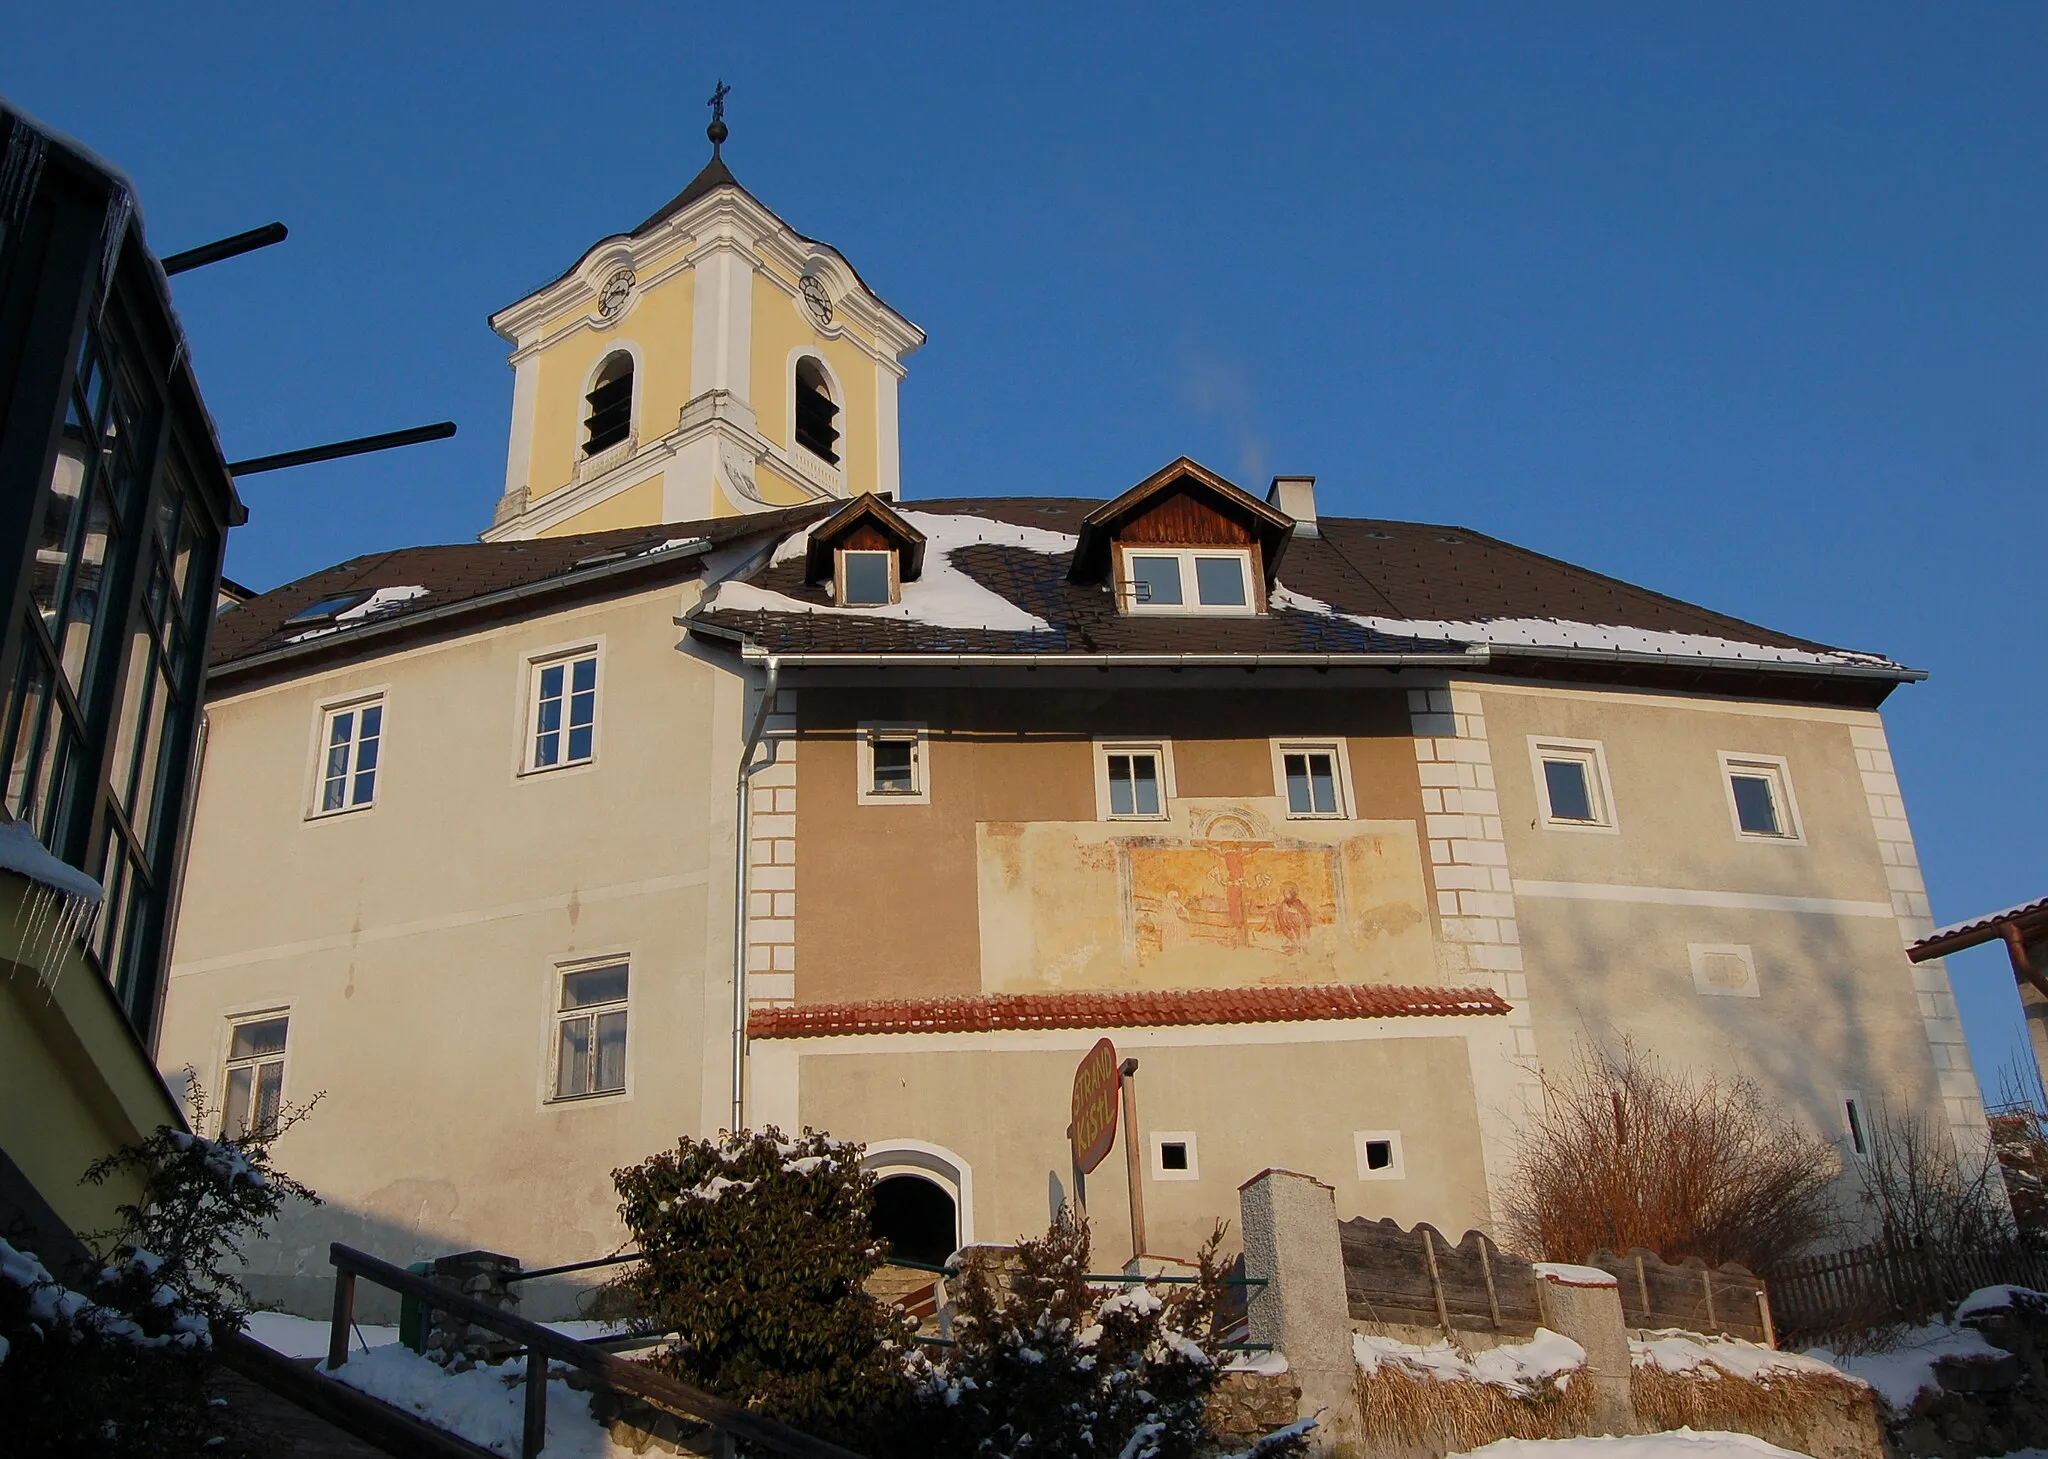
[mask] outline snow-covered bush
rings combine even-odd
[[[882,1263],[883,1251],[870,1226],[871,1175],[861,1168],[862,1148],[809,1131],[789,1140],[772,1128],[709,1140],[684,1139],[675,1149],[613,1173],[622,1214],[643,1256],[618,1279],[640,1319],[680,1336],[650,1361],[674,1376],[797,1427],[864,1450],[895,1419],[907,1401],[906,1319],[867,1293],[864,1282]]]
[[[1205,1405],[1223,1370],[1216,1321],[1224,1286],[1216,1256],[1222,1230],[1202,1249],[1194,1282],[1170,1285],[1090,1282],[1088,1229],[1064,1215],[1045,1235],[1005,1252],[972,1251],[951,1287],[954,1296],[953,1345],[917,1362],[921,1403],[914,1420],[919,1452],[987,1456],[1102,1456],[1106,1459],[1181,1459],[1199,1452],[1208,1440]],[[1300,1452],[1307,1440],[1295,1433],[1258,1450],[1264,1455]]]

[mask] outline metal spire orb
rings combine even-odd
[[[729,134],[724,118],[725,99],[731,89],[720,79],[716,84],[714,91],[707,104],[711,107],[713,115],[711,123],[707,128],[707,136],[714,148],[714,158],[718,156],[720,147]]]

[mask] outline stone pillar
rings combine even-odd
[[[424,1335],[424,1355],[457,1373],[478,1364],[502,1361],[518,1350],[520,1345],[440,1308],[433,1310]],[[511,1310],[517,1307],[518,1296],[506,1277],[521,1268],[517,1259],[485,1251],[473,1251],[435,1259],[428,1279],[499,1310]]]
[[[1593,1267],[1553,1263],[1534,1264],[1543,1325],[1578,1343],[1588,1354],[1583,1379],[1593,1385],[1594,1405],[1589,1427],[1593,1434],[1628,1434],[1640,1431],[1631,1396],[1631,1357],[1617,1280],[1613,1275]]]
[[[1316,1417],[1315,1452],[1328,1455],[1362,1453],[1363,1435],[1356,1394],[1357,1371],[1333,1188],[1300,1173],[1268,1169],[1239,1188],[1246,1275],[1267,1282],[1250,1290],[1248,1309],[1251,1341],[1270,1344],[1287,1358],[1290,1379],[1298,1391],[1298,1417]]]

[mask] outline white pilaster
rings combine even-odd
[[[901,501],[899,446],[898,371],[882,361],[875,366],[876,384],[876,417],[874,425],[877,454],[876,493],[897,501]]]

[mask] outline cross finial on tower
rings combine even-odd
[[[707,135],[714,148],[714,158],[718,157],[721,145],[729,134],[724,119],[725,100],[731,89],[720,78],[708,103],[713,113],[713,118],[707,130]]]

